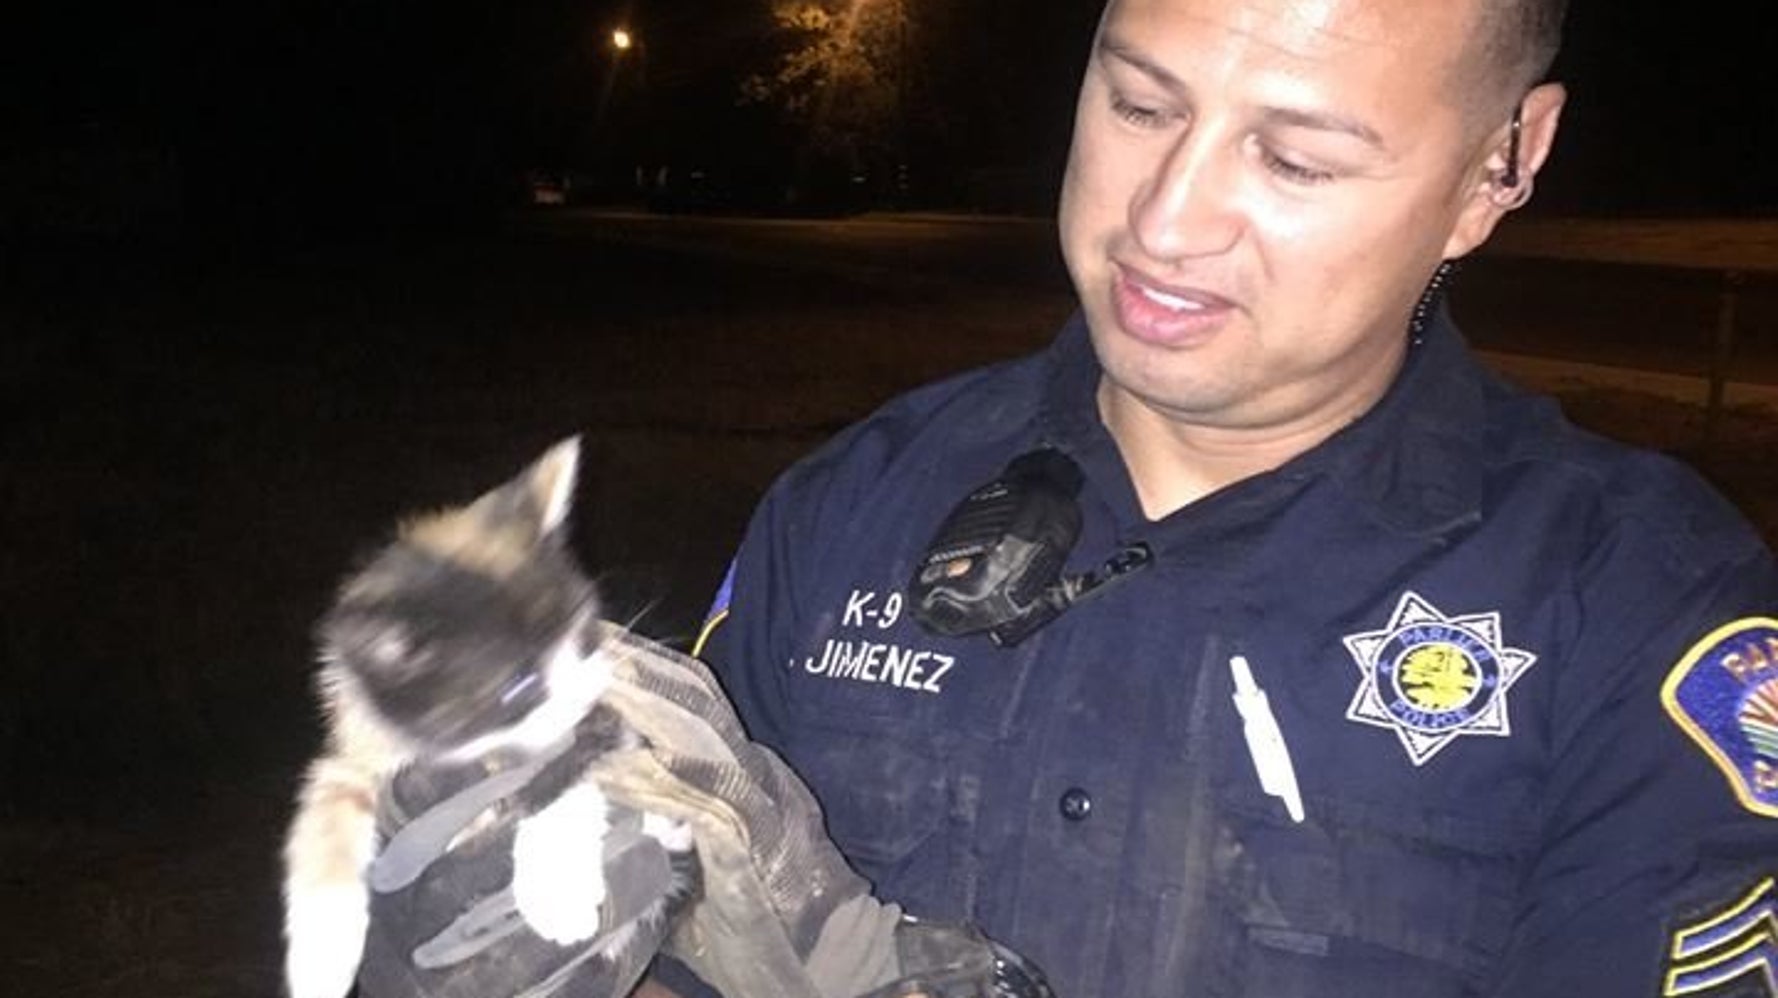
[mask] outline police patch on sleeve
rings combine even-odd
[[[1704,750],[1728,778],[1737,798],[1752,812],[1778,818],[1778,619],[1746,618],[1721,627],[1697,643],[1671,671],[1662,688],[1663,706],[1676,723]]]
[[[1460,735],[1506,736],[1511,735],[1507,704],[1508,689],[1536,660],[1535,654],[1505,645],[1498,612],[1449,616],[1420,596],[1410,591],[1403,595],[1385,628],[1346,636],[1343,641],[1363,676],[1346,715],[1349,720],[1395,731],[1414,766],[1421,766]]]
[[[710,638],[716,630],[728,617],[730,604],[732,600],[736,573],[736,561],[731,561],[695,642],[692,651],[693,657],[701,657]]]
[[[1778,891],[1773,878],[1766,878],[1732,904],[1674,932],[1662,993],[1665,998],[1700,994],[1778,995]]]

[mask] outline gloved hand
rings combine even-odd
[[[386,843],[368,873],[372,914],[359,973],[359,993],[367,998],[491,998],[504,995],[622,995],[629,992],[663,941],[669,924],[659,909],[672,861],[659,842],[641,833],[641,816],[611,808],[601,842],[582,838],[576,844],[603,880],[603,900],[589,908],[584,890],[564,888],[596,916],[593,935],[572,940],[547,938],[522,913],[514,871],[522,862],[514,841],[527,825],[549,820],[548,811],[517,824],[512,812],[452,847],[448,844],[495,801],[521,794],[552,763],[541,760],[490,772],[471,767],[413,766],[402,771],[387,792],[382,813]]]
[[[858,996],[923,994],[933,998],[1047,994],[1040,975],[971,928],[910,920],[895,905],[878,902],[825,835],[820,809],[806,787],[774,752],[749,740],[713,677],[702,664],[611,626],[603,648],[614,659],[614,682],[601,699],[646,736],[648,748],[609,754],[594,764],[593,775],[613,800],[689,824],[703,872],[703,895],[681,919],[665,950],[729,998],[854,998]]]

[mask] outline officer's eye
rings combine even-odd
[[[1116,115],[1131,125],[1145,129],[1156,129],[1165,127],[1173,122],[1175,115],[1161,109],[1147,106],[1133,102],[1121,94],[1114,92],[1111,97],[1111,107]]]
[[[1267,169],[1289,182],[1304,186],[1312,186],[1326,183],[1335,179],[1335,174],[1329,171],[1305,166],[1282,156],[1270,149],[1262,147],[1260,151],[1261,160]]]

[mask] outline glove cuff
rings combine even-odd
[[[1055,998],[1043,974],[1028,959],[993,941],[972,926],[923,921],[905,916],[895,932],[900,977],[858,998],[902,998],[917,995],[921,998]]]
[[[828,915],[805,961],[808,976],[818,992],[828,998],[849,998],[871,992],[902,977],[904,964],[899,950],[900,932],[904,917],[898,905],[881,903],[867,893],[844,900]]]

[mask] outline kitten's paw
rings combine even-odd
[[[649,813],[644,814],[642,828],[644,833],[654,838],[669,852],[682,853],[691,851],[695,846],[695,841],[691,827],[688,823]]]
[[[515,834],[513,892],[519,912],[538,935],[561,946],[594,937],[600,927],[599,907],[606,894],[603,864],[603,841],[608,825],[605,797],[592,785],[573,787],[541,812],[519,823]]]
[[[285,976],[290,998],[344,998],[353,987],[362,955],[368,923],[368,895],[361,885],[353,884],[309,889],[292,893],[287,902]]]

